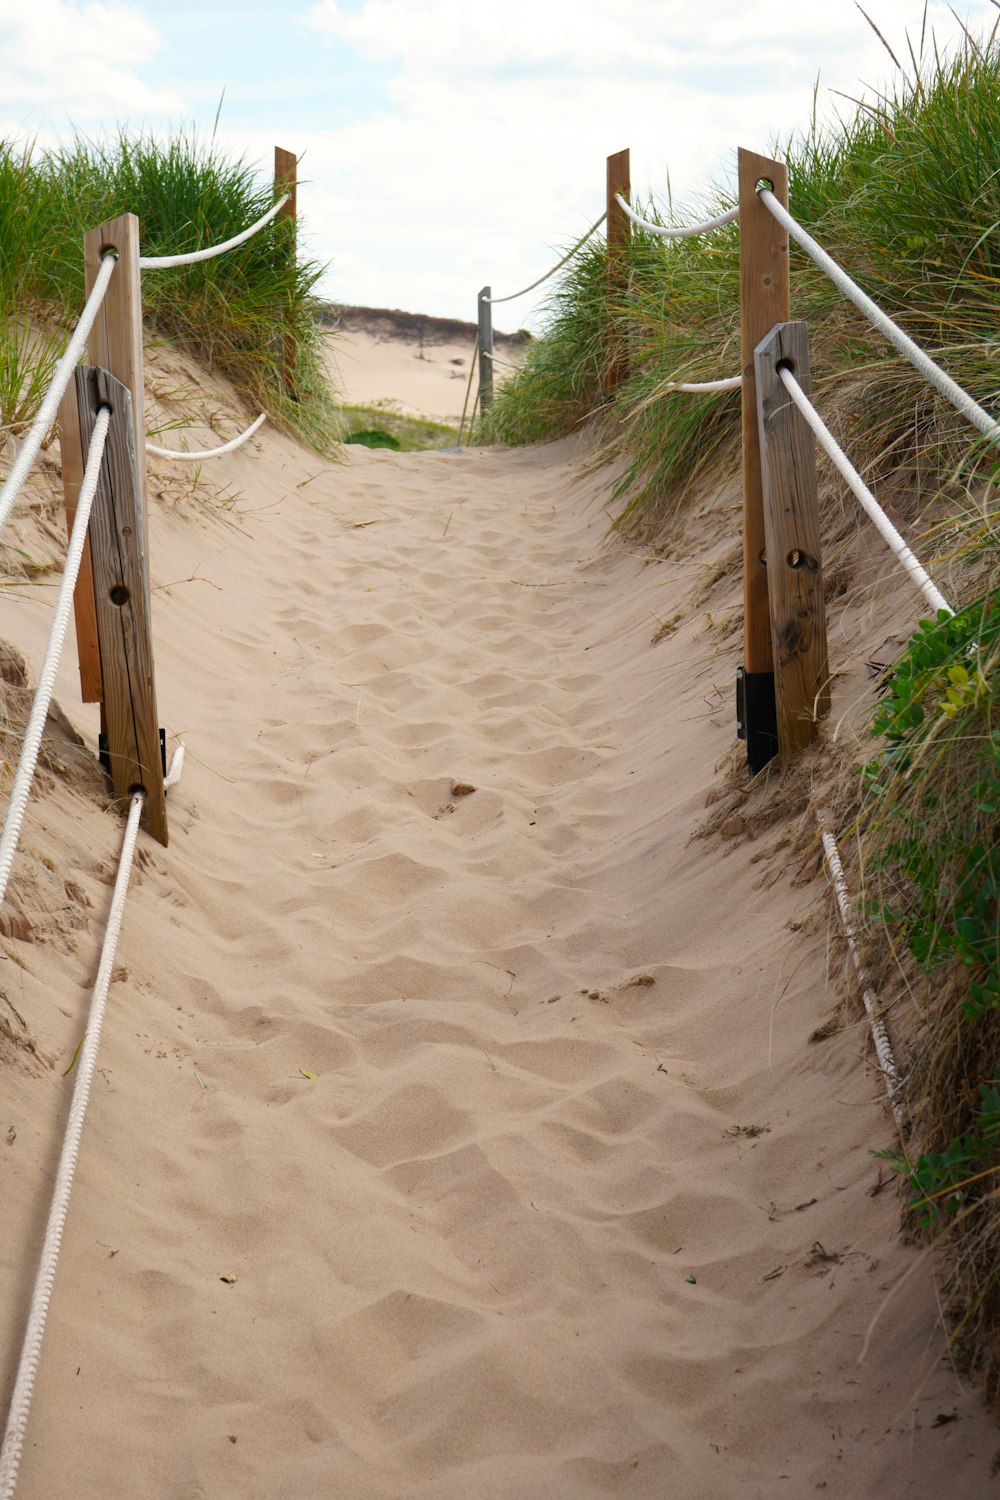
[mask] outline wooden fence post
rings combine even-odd
[[[829,711],[830,697],[814,435],[780,381],[779,365],[787,365],[808,395],[810,380],[807,325],[803,322],[786,322],[778,325],[760,341],[754,354],[764,505],[764,521],[768,566],[768,587],[779,751],[784,756],[809,744],[815,736],[817,719]]]
[[[154,679],[149,590],[143,539],[146,534],[135,437],[134,404],[129,388],[100,367],[80,366],[75,375],[82,451],[87,451],[100,407],[111,407],[111,420],[89,527],[89,534],[109,766],[115,795],[124,802],[140,788],[145,794],[141,823],[163,845],[168,844],[163,768]]]
[[[757,196],[757,183],[768,180],[777,199],[787,207],[787,170],[785,165],[740,148],[738,155],[740,226],[744,596],[744,660],[738,676],[739,734],[746,739],[749,768],[754,775],[777,753],[771,636],[754,354],[757,345],[776,324],[790,320],[788,236]]]
[[[614,307],[627,290],[627,257],[631,231],[631,222],[615,199],[617,193],[630,202],[630,150],[626,149],[606,158],[606,180],[607,308],[608,325],[605,382],[605,397],[611,397],[627,380],[630,373],[627,349],[622,347],[614,329]]]
[[[291,220],[291,254],[294,262],[297,255],[297,156],[277,145],[274,149],[274,183],[276,196],[289,195],[277,218]],[[298,348],[295,336],[289,332],[284,336],[282,365],[284,385],[291,396],[295,394],[295,372]]]
[[[484,286],[477,297],[479,345],[479,405],[481,414],[485,412],[493,397],[493,335],[491,293],[491,286]]]
[[[82,702],[101,703],[103,696],[89,534],[84,544],[74,597],[74,612]],[[80,418],[75,381],[70,383],[60,404],[59,416],[61,463],[67,534],[71,535],[75,519],[80,488],[85,470],[85,457],[80,440]]]

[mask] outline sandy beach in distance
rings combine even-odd
[[[585,435],[527,450],[391,453],[352,447],[332,466],[268,426],[244,448],[192,473],[150,460],[153,619],[161,722],[189,751],[183,781],[169,796],[170,846],[141,841],[31,1417],[18,1500],[98,1500],[665,1500],[980,1500],[995,1492],[996,1425],[948,1365],[929,1259],[901,1240],[897,1193],[873,1152],[894,1142],[810,825],[731,789],[740,613],[738,479],[665,557],[608,538],[608,474],[589,466]],[[93,763],[97,711],[81,707],[72,647],[56,684],[66,723],[53,723],[0,931],[3,1209],[0,1239],[0,1370],[6,1391],[13,1377],[94,970],[121,832]],[[345,395],[458,422],[472,350],[461,338],[430,345],[347,330],[331,351]],[[891,585],[849,590],[829,604],[839,662],[831,724],[871,698],[864,658],[890,661],[909,628],[912,603]],[[192,448],[246,425],[229,389],[165,346],[150,353],[150,422],[198,408],[217,417],[186,434]],[[54,448],[15,524],[15,545],[42,564],[64,547]],[[1,634],[37,669],[54,592],[45,573],[3,592]]]

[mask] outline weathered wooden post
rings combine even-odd
[[[103,689],[103,705],[108,765],[116,796],[124,802],[141,789],[145,795],[141,822],[165,846],[167,833],[162,752],[155,693],[149,589],[144,540],[146,532],[135,438],[134,402],[128,387],[100,367],[80,366],[75,375],[82,450],[87,452],[99,409],[110,407],[111,420],[89,527],[89,537]]]
[[[479,400],[480,412],[484,413],[492,400],[493,392],[493,338],[491,286],[484,286],[477,297],[478,325],[479,377]]]
[[[132,402],[138,474],[142,497],[144,535],[146,526],[146,476],[143,407],[143,354],[138,219],[133,215],[123,215],[87,232],[84,237],[85,290],[89,297],[97,278],[105,252],[114,248],[118,261],[88,340],[88,362],[108,370],[139,397]],[[82,701],[101,702],[103,698],[94,595],[88,540],[74,596],[74,607]],[[80,445],[80,416],[75,385],[71,383],[60,407],[61,454],[68,528],[72,528],[86,456]]]
[[[117,262],[88,339],[88,366],[79,368],[60,410],[64,485],[69,525],[74,516],[93,425],[100,405],[111,406],[112,417],[88,534],[88,544],[74,598],[83,701],[101,703],[102,745],[117,796],[125,800],[140,786],[145,793],[142,824],[165,845],[167,837],[161,742],[157,718],[151,647],[145,431],[143,395],[143,344],[138,219],[125,214],[87,232],[84,238],[85,280],[89,296],[108,250],[116,252]]]
[[[628,248],[631,234],[631,222],[616,200],[617,193],[630,202],[630,150],[626,149],[607,158],[606,169],[607,320],[608,324],[605,381],[605,396],[610,397],[626,382],[630,374],[627,350],[616,335],[614,323],[614,309],[627,291]]]
[[[768,567],[768,594],[773,655],[778,744],[782,756],[808,745],[816,734],[816,721],[830,710],[830,695],[814,435],[782,384],[779,369],[786,366],[807,395],[811,392],[807,325],[803,322],[787,322],[776,326],[758,345],[754,355],[764,502],[764,521]]]
[[[748,765],[754,775],[778,753],[774,690],[774,670],[768,597],[767,549],[764,520],[754,352],[760,342],[777,323],[787,322],[790,315],[788,236],[756,194],[758,183],[766,181],[783,207],[788,205],[786,165],[740,148],[738,155],[740,228],[744,600],[744,662],[738,671],[737,698],[738,735],[746,741]]]
[[[275,145],[274,152],[274,185],[277,198],[288,193],[288,199],[278,214],[278,219],[287,219],[291,222],[290,239],[290,253],[294,262],[297,255],[297,155]],[[284,335],[282,367],[284,384],[289,394],[295,395],[295,371],[297,360],[297,341],[293,333],[288,332]]]

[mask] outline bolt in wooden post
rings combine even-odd
[[[750,772],[757,773],[778,750],[773,731],[773,691],[769,676],[774,671],[771,638],[754,356],[757,345],[776,324],[790,319],[788,236],[757,196],[756,188],[761,179],[770,183],[777,199],[787,207],[787,170],[784,164],[740,148],[738,155],[740,226],[744,602],[744,691],[747,703],[755,705],[744,726]]]
[[[616,200],[617,193],[630,202],[630,150],[626,149],[606,158],[606,180],[607,308],[608,331],[605,382],[605,395],[610,398],[627,380],[630,374],[628,354],[615,330],[615,309],[627,291],[628,248],[631,235],[631,222]]]
[[[493,392],[493,335],[491,293],[491,286],[486,286],[481,289],[477,299],[479,345],[479,398],[480,412],[484,413],[492,400]]]
[[[779,750],[783,757],[813,741],[817,719],[829,711],[830,697],[822,565],[813,433],[781,383],[778,366],[787,365],[808,395],[810,384],[807,324],[788,321],[775,327],[758,345],[754,355],[764,502],[764,520],[768,567],[768,584]]]
[[[278,220],[286,219],[291,222],[290,253],[294,262],[297,255],[297,157],[293,153],[276,146],[274,150],[274,176],[275,192],[277,197],[288,194],[288,200],[278,214]],[[284,384],[290,395],[295,395],[295,374],[298,347],[295,335],[289,332],[284,336],[282,369]]]
[[[129,388],[99,367],[80,366],[75,373],[82,451],[87,452],[100,407],[111,407],[111,420],[89,527],[95,607],[103,689],[103,703],[111,777],[115,794],[124,804],[139,788],[145,792],[142,825],[165,846],[167,842],[165,796],[154,678],[149,587],[142,546],[145,524],[135,441],[134,405]]]

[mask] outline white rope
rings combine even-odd
[[[996,446],[1000,447],[1000,423],[983,408],[923,350],[871,299],[866,295],[838,264],[797,222],[780,203],[770,189],[758,188],[758,195],[778,221],[815,262],[821,267],[842,293],[858,307],[872,323],[903,356],[981,432]]]
[[[501,365],[509,369],[518,370],[519,366],[489,351],[483,350],[482,357],[489,360],[493,363]]]
[[[163,256],[139,256],[139,265],[141,269],[153,269],[174,267],[186,265],[207,260],[236,247],[250,238],[274,218],[287,201],[291,195],[287,193],[279,200],[257,221],[247,229],[226,241],[216,245],[192,252]]]
[[[569,261],[572,257],[598,229],[608,216],[606,210],[574,245],[561,260],[542,276],[528,286],[519,291],[500,298],[482,296],[480,300],[485,304],[496,305],[517,299],[538,287]]]
[[[131,800],[120,856],[117,876],[85,1033],[80,1050],[74,1087],[29,1314],[0,1457],[0,1500],[13,1500],[21,1460],[42,1344],[79,1152],[83,1126],[96,1064],[108,993],[113,971],[145,794],[137,793]],[[164,785],[166,789],[177,784],[183,768],[184,748],[181,744],[175,753]]]
[[[257,431],[267,419],[267,413],[261,413],[255,421],[243,432],[231,440],[215,448],[201,451],[190,452],[167,449],[146,442],[146,452],[163,458],[199,461],[220,456],[238,448]]]
[[[898,1098],[900,1080],[885,1027],[878,1013],[874,997],[860,956],[853,925],[846,881],[835,837],[820,824],[824,851],[831,876],[844,931],[860,985],[880,1068],[885,1082],[887,1098],[898,1126],[902,1130],[902,1113]]]
[[[103,259],[92,290],[79,321],[56,368],[45,397],[0,493],[0,531],[6,525],[28,473],[57,414],[59,405],[82,354],[117,261],[117,253],[108,253]]]
[[[110,420],[110,408],[104,407],[99,411],[90,444],[64,569],[43,661],[0,837],[0,904],[4,899],[34,776],[45,724],[73,601],[73,595],[87,534],[87,530]]]
[[[662,389],[675,390],[683,392],[700,392],[705,393],[734,391],[742,387],[742,375],[736,376],[716,381],[702,382],[665,382]]]
[[[634,212],[621,194],[615,194],[615,200],[633,224],[651,234],[670,239],[676,239],[697,237],[735,221],[739,218],[739,208],[734,208],[714,218],[697,225],[671,228],[656,224],[646,220]]]
[[[839,472],[845,480],[903,568],[934,610],[943,610],[952,615],[953,610],[856,471],[789,369],[779,366],[779,375],[783,385]]]

